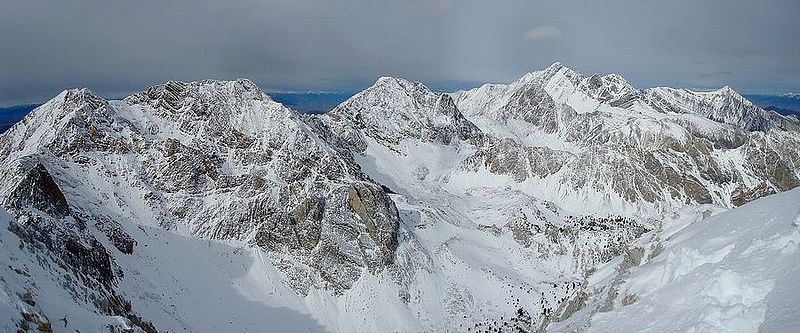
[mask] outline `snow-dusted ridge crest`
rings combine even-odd
[[[505,183],[543,199],[559,202],[577,213],[598,212],[615,213],[667,209],[691,203],[713,203],[729,207],[741,204],[762,195],[792,188],[800,184],[797,147],[800,128],[796,119],[758,108],[729,87],[710,92],[695,92],[684,89],[661,88],[635,89],[617,74],[585,76],[556,62],[544,70],[529,73],[511,84],[489,84],[467,91],[445,94],[431,91],[421,83],[387,77],[380,78],[373,86],[357,94],[320,118],[357,151],[366,150],[368,138],[389,149],[405,154],[402,141],[412,139],[456,148],[455,161],[440,176],[451,189],[481,185],[463,178],[485,178],[481,173],[485,171],[494,183]],[[421,170],[443,167],[425,164],[410,167]]]
[[[335,332],[508,331],[583,330],[600,309],[618,309],[629,300],[603,296],[627,286],[599,268],[644,257],[671,250],[666,236],[688,223],[769,194],[797,187],[800,146],[796,121],[761,111],[729,89],[706,93],[664,88],[637,90],[616,75],[586,77],[557,63],[506,85],[491,85],[452,94],[432,91],[420,83],[386,76],[324,115],[302,115],[274,101],[250,80],[185,82],[171,81],[118,100],[106,100],[86,89],[67,90],[40,107],[0,137],[0,222],[0,331],[211,331],[262,332],[266,326],[283,331]]]
[[[559,102],[571,105],[575,102],[578,110],[590,106],[589,110],[596,110],[596,105],[581,105],[573,98],[577,96],[567,96],[563,93],[583,95],[594,101],[625,109],[646,106],[658,112],[680,112],[693,113],[721,123],[737,125],[747,130],[763,130],[768,126],[780,126],[782,121],[791,120],[781,116],[773,111],[767,111],[758,107],[727,85],[717,90],[703,91],[695,91],[683,88],[660,87],[640,89],[634,88],[619,74],[594,74],[586,76],[567,67],[558,61],[543,70],[525,74],[515,82],[508,84],[489,84],[466,91],[453,92],[453,96],[473,96],[487,90],[508,89],[533,83],[549,85],[549,90]],[[558,90],[559,86],[568,88],[567,92]],[[686,102],[692,105],[673,105]],[[691,107],[703,106],[704,108],[691,109]],[[720,115],[719,111],[727,111]],[[637,102],[644,104],[639,106]]]

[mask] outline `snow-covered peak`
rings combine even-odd
[[[718,92],[731,94],[732,93],[736,93],[733,88],[728,85],[726,85],[721,88],[717,90]]]
[[[545,69],[544,71],[547,72],[555,72],[560,70],[566,67],[561,62],[557,61],[556,61]]]
[[[169,81],[163,84],[152,86],[146,92],[136,93],[124,99],[129,104],[148,103],[157,108],[164,108],[171,111],[176,111],[187,105],[198,103],[208,104],[219,101],[228,100],[270,100],[250,79],[239,79],[234,81],[207,80],[194,82]]]
[[[421,96],[436,95],[422,83],[415,81],[410,81],[402,78],[385,76],[377,79],[375,83],[352,97],[350,100],[361,100],[373,98],[380,96],[386,96],[396,99],[415,98]]]
[[[65,90],[32,111],[25,118],[29,122],[36,118],[61,118],[70,114],[90,112],[101,108],[107,105],[107,101],[87,88],[77,88]]]
[[[742,102],[744,104],[750,106],[756,106],[752,102],[747,99],[741,94],[729,86],[727,85],[717,90],[717,94],[725,96],[729,98],[735,99]]]
[[[260,136],[270,135],[280,132],[287,133],[297,130],[300,116],[298,113],[269,98],[256,84],[246,78],[233,81],[208,80],[193,82],[172,81],[151,87],[145,91],[133,94],[122,101],[125,106],[141,110],[142,116],[140,120],[159,130],[164,131],[169,127],[174,134],[189,138],[227,131],[232,127],[249,135]],[[160,123],[165,126],[156,125]]]
[[[349,108],[357,107],[380,106],[384,109],[391,109],[397,112],[408,112],[413,113],[417,111],[421,108],[427,107],[430,101],[437,99],[437,94],[433,93],[425,86],[418,82],[412,82],[405,79],[385,76],[380,78],[371,86],[356,94],[329,112],[335,114],[347,112]],[[380,111],[372,107],[373,111]]]
[[[542,70],[528,73],[517,80],[509,84],[486,85],[457,95],[459,104],[466,114],[480,113],[501,114],[504,119],[508,113],[501,111],[510,103],[521,104],[531,104],[518,99],[537,95],[535,105],[544,102],[569,106],[579,113],[585,113],[594,112],[598,105],[602,103],[617,107],[628,108],[639,96],[639,91],[630,85],[622,76],[615,74],[600,75],[595,74],[588,77],[565,66],[559,61]]]
[[[538,84],[542,84],[549,80],[556,78],[557,79],[580,77],[580,74],[559,62],[555,62],[544,69],[526,73],[518,79],[508,85],[511,86],[520,86],[534,82]]]
[[[739,175],[741,169],[728,169],[729,165],[740,164],[734,156],[716,156],[715,148],[731,149],[745,146],[752,137],[759,140],[737,154],[745,155],[746,165],[755,162],[755,151],[774,151],[774,156],[781,156],[778,165],[792,165],[798,157],[789,147],[797,143],[797,125],[779,115],[769,115],[729,87],[709,92],[696,92],[684,89],[656,88],[641,90],[632,87],[622,76],[615,74],[583,76],[557,63],[545,70],[531,73],[508,85],[487,85],[457,94],[457,105],[483,132],[538,148],[542,147],[565,151],[578,157],[573,161],[565,161],[558,184],[573,182],[579,187],[591,182],[599,182],[593,188],[616,187],[603,193],[617,192],[623,197],[643,199],[647,201],[671,203],[677,197],[664,195],[664,189],[674,188],[676,193],[685,193],[687,199],[678,199],[674,204],[693,201],[700,203],[714,202],[723,205],[739,204],[764,193],[757,183],[764,182],[763,189],[786,190],[800,183],[800,174],[791,170],[767,171],[760,165],[747,166],[744,174]],[[764,132],[777,128],[774,140],[782,141],[780,145],[762,144]],[[690,185],[689,172],[696,164],[699,171],[692,176],[704,185]],[[633,192],[625,179],[638,174]],[[716,160],[714,166],[727,171],[708,170],[709,160]],[[775,181],[784,173],[788,175],[787,181]],[[588,198],[580,197],[578,201],[586,207]],[[750,182],[755,173],[763,180]],[[669,165],[678,165],[673,174]],[[605,202],[591,209],[608,206]]]
[[[611,74],[603,75],[595,74],[582,80],[580,85],[580,89],[593,98],[601,102],[606,103],[612,106],[623,108],[627,108],[632,105],[632,101],[639,97],[639,91],[633,87],[621,76],[617,74]]]
[[[691,114],[703,117],[719,123],[730,125],[749,131],[764,131],[774,127],[784,127],[779,125],[787,120],[780,116],[769,116],[765,111],[748,100],[729,86],[725,86],[716,90],[701,92],[684,89],[679,89],[664,87],[651,88],[642,90],[647,105],[660,112],[665,113]]]
[[[78,137],[85,137],[96,133],[94,127],[84,125],[90,122],[99,123],[113,122],[108,101],[86,88],[65,90],[53,98],[32,111],[0,137],[0,155],[11,154],[25,155],[35,153],[45,146],[56,145],[64,149]]]
[[[62,103],[65,107],[76,106],[85,106],[91,108],[97,108],[105,104],[105,100],[87,88],[81,88],[79,89],[72,89],[64,91],[48,103]]]
[[[447,94],[433,92],[421,83],[398,78],[382,77],[372,86],[358,93],[329,112],[323,118],[328,124],[351,144],[359,149],[366,148],[363,134],[387,145],[395,145],[404,139],[413,138],[448,144],[454,140],[464,140],[476,135],[478,131],[476,127],[466,120],[457,108],[451,96]]]
[[[742,95],[736,91],[731,87],[728,84],[718,89],[709,91],[703,91],[695,92],[690,90],[686,90],[686,91],[695,93],[699,95],[705,95],[712,98],[716,97],[717,98],[730,98],[740,100],[750,105],[754,105]]]
[[[703,92],[663,87],[651,88],[640,90],[629,84],[620,74],[596,74],[585,76],[557,62],[542,70],[529,73],[509,84],[492,84],[455,94],[459,108],[468,116],[483,116],[502,121],[509,118],[531,118],[531,113],[524,110],[537,109],[542,103],[556,106],[543,108],[549,110],[567,107],[578,114],[600,113],[625,122],[625,118],[650,118],[653,112],[696,115],[723,124],[732,125],[748,131],[762,131],[774,127],[786,128],[788,123],[785,117],[777,115],[771,116],[767,114],[729,86],[716,90]]]
[[[541,72],[545,79],[550,79],[555,76],[560,74],[565,77],[573,77],[581,75],[577,72],[559,62],[555,62],[543,70]]]
[[[232,81],[207,80],[194,82],[171,81],[151,87],[145,91],[133,94],[121,100],[106,101],[87,89],[67,90],[33,111],[15,127],[6,132],[7,142],[12,144],[2,149],[16,148],[19,155],[30,154],[44,147],[59,154],[74,154],[80,151],[100,150],[125,151],[140,148],[137,142],[144,137],[154,140],[176,140],[181,143],[202,142],[215,145],[220,144],[237,148],[253,147],[262,148],[297,139],[304,140],[310,130],[299,114],[270,99],[251,80],[239,79]]]
[[[418,82],[413,82],[409,80],[404,79],[404,78],[388,76],[383,76],[378,78],[374,84],[366,90],[373,89],[379,87],[386,86],[390,86],[394,85],[396,87],[398,86],[403,88],[422,84]]]

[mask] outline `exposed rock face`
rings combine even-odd
[[[640,92],[628,84],[625,79],[620,76],[615,74],[601,75],[595,74],[581,81],[579,85],[579,89],[584,91],[595,99],[615,107],[627,108],[633,105],[633,102],[641,96]]]
[[[636,90],[615,74],[585,77],[557,63],[542,71],[531,73],[508,85],[488,85],[468,91],[454,94],[460,109],[485,132],[511,139],[525,146],[554,151],[541,157],[548,165],[561,166],[551,180],[578,191],[599,192],[610,190],[621,199],[631,203],[643,201],[658,207],[673,207],[689,203],[713,203],[731,207],[756,197],[753,193],[767,194],[792,188],[800,184],[800,172],[791,166],[800,162],[797,148],[800,138],[796,119],[780,116],[758,108],[728,87],[712,92],[696,92],[666,88]],[[484,163],[491,173],[507,174],[518,183],[530,178],[546,178],[553,168],[497,167],[500,163]],[[513,158],[500,158],[509,164],[528,165],[527,160]],[[777,163],[771,165],[762,164],[764,156]],[[472,160],[467,168],[474,171],[476,163]],[[571,190],[564,190],[559,196],[570,195]],[[763,186],[771,190],[756,190]]]
[[[397,247],[397,230],[399,226],[399,218],[397,210],[390,198],[385,194],[381,188],[372,184],[361,182],[356,182],[349,185],[347,197],[347,204],[359,217],[364,224],[367,232],[372,239],[378,246],[379,250],[382,254],[384,264],[390,264],[393,260],[394,252]]]
[[[118,278],[121,272],[115,271],[113,259],[106,250],[91,234],[83,231],[87,227],[84,221],[74,216],[64,195],[47,170],[42,164],[37,164],[25,172],[25,176],[17,185],[6,202],[6,206],[20,218],[26,224],[12,224],[9,228],[21,238],[27,240],[33,246],[40,244],[50,251],[56,252],[66,266],[77,271],[80,276],[89,281],[93,280],[108,289]],[[77,233],[70,229],[77,228]]]
[[[70,215],[70,209],[66,199],[51,176],[42,164],[37,164],[32,168],[17,186],[7,201],[6,205],[13,209],[34,208],[39,210],[54,217],[64,217]]]
[[[274,251],[285,251],[299,259],[306,259],[306,264],[318,271],[323,282],[338,293],[348,289],[360,278],[363,268],[374,273],[393,263],[398,241],[399,216],[393,202],[378,185],[357,181],[347,186],[339,187],[326,197],[310,197],[305,199],[289,213],[281,213],[273,211],[264,211],[265,222],[258,227],[253,242],[260,247]],[[307,293],[308,285],[299,291]],[[298,279],[308,279],[301,276],[293,276]],[[304,281],[313,285],[314,281]]]
[[[103,313],[133,320],[133,326],[146,332],[157,332],[153,325],[138,314],[122,296],[116,295],[115,287],[125,275],[114,259],[114,253],[103,245],[94,235],[84,216],[75,213],[60,187],[46,167],[40,163],[29,166],[31,161],[23,161],[17,168],[6,170],[6,176],[17,174],[19,182],[4,190],[11,191],[3,204],[17,220],[4,227],[19,238],[19,249],[37,257],[40,264],[58,279],[62,279],[61,286],[76,300],[81,299]],[[38,307],[31,291],[27,290],[23,296],[30,308],[22,312],[23,317],[18,327],[24,331],[33,324],[41,333],[51,330],[53,325],[50,318]],[[117,222],[103,221],[100,216],[94,226],[109,236],[108,240],[124,254],[131,254],[136,243]],[[109,300],[126,303],[124,307],[109,307]],[[16,273],[31,279],[43,277],[34,277],[20,270]],[[33,291],[38,287],[35,282],[30,284]],[[52,295],[37,295],[37,297],[55,297]],[[50,302],[59,300],[46,299]]]
[[[23,223],[12,225],[14,233],[34,244],[43,244],[41,251],[50,252],[68,269],[102,290],[96,298],[114,297],[115,282],[122,277],[122,271],[114,262],[112,250],[124,255],[134,253],[138,242],[126,233],[123,224],[140,223],[188,233],[193,237],[244,242],[267,249],[270,256],[295,258],[294,264],[282,267],[290,280],[295,272],[303,272],[295,290],[300,293],[326,286],[339,293],[350,288],[366,270],[376,273],[393,264],[399,218],[394,204],[379,186],[363,175],[347,149],[319,122],[309,121],[268,98],[249,80],[232,81],[169,82],[118,101],[106,101],[85,89],[66,91],[38,109],[0,138],[3,167],[20,171],[2,173],[5,206]],[[100,306],[113,315],[123,315],[118,306]],[[359,195],[349,201],[349,190],[353,187]],[[352,202],[359,211],[354,211],[347,203]]]
[[[527,147],[509,139],[493,140],[481,146],[476,152],[465,159],[463,165],[466,170],[477,171],[485,169],[492,173],[509,175],[516,181],[521,182],[530,177],[538,177],[542,178],[554,174],[560,170],[570,153],[551,149],[546,147]]]
[[[460,113],[450,96],[433,92],[419,82],[412,82],[397,78],[382,77],[373,86],[357,94],[327,114],[323,119],[334,132],[358,152],[366,148],[365,136],[373,138],[387,145],[396,145],[407,138],[446,145],[459,140],[475,139],[479,134],[479,130]]]
[[[693,92],[685,89],[657,88],[648,89],[643,91],[647,103],[657,110],[665,112],[692,113],[700,115],[716,122],[734,125],[747,131],[763,131],[777,126],[776,122],[766,116],[767,112],[749,102],[742,96],[727,86],[716,91],[708,92]]]

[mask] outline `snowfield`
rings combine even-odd
[[[626,274],[618,288],[620,293],[634,302],[624,306],[624,299],[619,300],[612,311],[598,313],[590,320],[589,332],[796,332],[800,326],[800,300],[795,293],[800,287],[800,222],[800,188],[754,201],[743,206],[688,225],[667,239],[662,253]]]

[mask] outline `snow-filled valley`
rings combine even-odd
[[[758,108],[728,87],[707,93],[671,88],[634,89],[616,74],[584,76],[558,63],[506,85],[495,84],[449,94],[432,91],[420,83],[386,76],[324,115],[301,115],[272,100],[249,80],[165,83],[116,101],[108,101],[85,89],[64,91],[0,136],[0,249],[0,331],[37,332],[584,332],[690,331],[695,332],[791,332],[799,326],[800,308],[790,292],[800,286],[797,264],[800,228],[800,126],[796,119]]]

